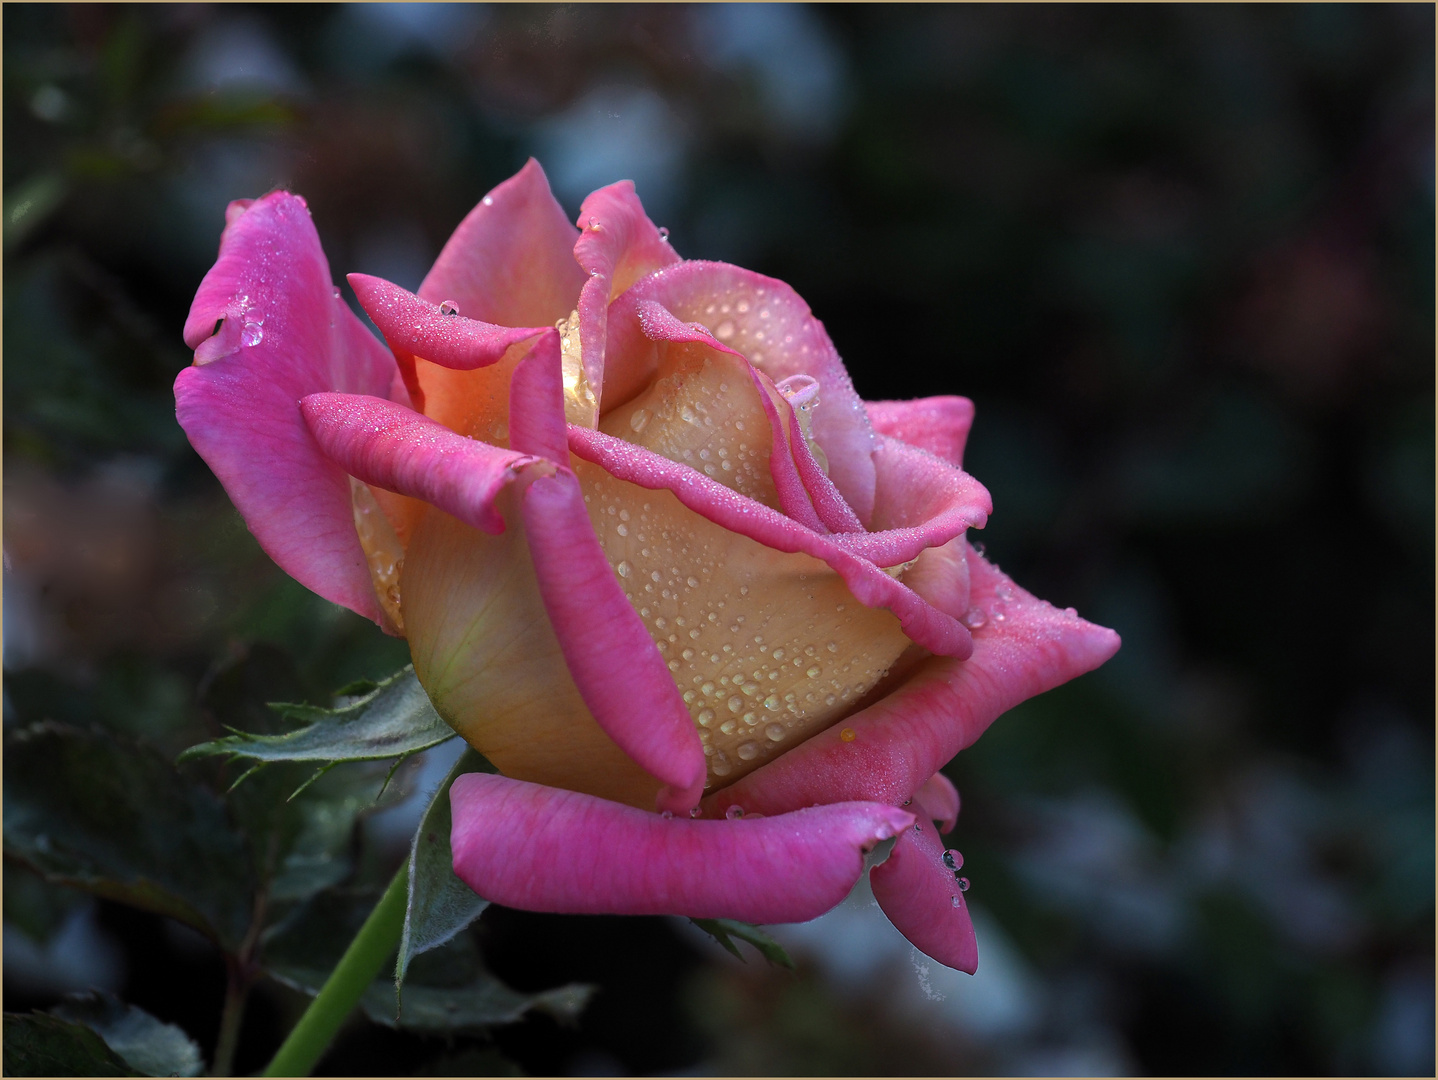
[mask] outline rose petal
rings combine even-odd
[[[681,261],[645,213],[631,181],[625,180],[597,190],[584,199],[578,221],[581,233],[573,248],[573,258],[587,275],[578,304],[583,367],[590,386],[599,389],[601,403],[606,406],[606,366],[607,314],[610,301],[628,289],[638,277]]]
[[[978,951],[972,920],[955,875],[943,862],[944,846],[930,821],[923,818],[904,832],[887,860],[871,871],[870,879],[875,898],[889,920],[917,949],[943,964],[974,975],[978,964]]]
[[[393,359],[339,297],[304,200],[282,191],[251,202],[231,204],[217,262],[202,282],[185,324],[185,341],[196,350],[196,365],[181,371],[175,382],[177,417],[196,450],[214,471],[265,551],[291,576],[323,597],[384,624],[355,528],[348,476],[319,451],[296,405],[306,395],[324,390],[387,396],[396,373]]]
[[[465,370],[488,366],[499,361],[510,346],[552,328],[548,326],[526,328],[494,325],[458,314],[447,314],[438,306],[382,278],[356,273],[347,277],[361,306],[384,335],[393,350],[422,358],[447,368]]]
[[[974,405],[969,399],[955,396],[940,396],[907,401],[865,402],[865,409],[875,431],[927,451],[961,469],[963,451],[974,417]]]
[[[857,799],[902,803],[959,751],[972,744],[995,718],[1019,703],[1101,665],[1119,648],[1118,634],[1034,598],[970,549],[969,557],[975,618],[973,654],[964,663],[938,657],[923,662],[903,685],[877,703],[821,733],[706,801],[706,813],[717,814],[737,801],[747,809],[774,814],[822,800]]]
[[[569,425],[569,447],[574,454],[601,467],[613,477],[651,490],[672,492],[686,507],[728,530],[753,539],[779,552],[803,552],[822,560],[841,575],[856,599],[867,606],[887,608],[899,618],[906,636],[938,655],[966,657],[972,648],[967,630],[951,616],[938,611],[867,559],[855,556],[835,542],[835,537],[820,535],[771,509],[746,498],[690,468],[665,459],[644,449],[593,430]]]
[[[524,520],[539,589],[574,682],[598,725],[643,768],[669,786],[660,796],[661,809],[687,811],[698,803],[706,771],[702,746],[680,694],[639,615],[627,600],[595,534],[577,481],[567,468],[561,474],[532,482],[523,499]],[[511,387],[514,447],[567,462],[561,363],[557,333],[550,331],[517,370]]]
[[[453,824],[451,840],[456,874],[486,899],[519,909],[562,913],[671,914],[702,918],[731,918],[760,923],[806,921],[832,908],[844,898],[862,871],[863,852],[912,825],[913,816],[889,805],[858,803],[819,806],[760,820],[712,821],[666,818],[586,795],[525,783],[490,774],[473,773],[458,777],[451,789]]]
[[[496,187],[475,207],[454,232],[419,289],[419,296],[434,304],[454,300],[465,317],[502,326],[552,326],[573,311],[587,276],[574,263],[573,249],[578,233],[552,194],[542,168],[532,157],[517,174]]]
[[[891,438],[880,435],[873,458],[879,482],[871,523],[876,532],[835,536],[833,542],[882,566],[898,566],[958,537],[967,527],[983,528],[993,505],[988,491],[977,480],[930,455]]]
[[[553,465],[535,456],[507,450],[458,435],[429,419],[384,399],[357,395],[323,393],[306,396],[299,404],[305,420],[323,452],[347,473],[364,482],[436,506],[469,525],[490,533],[503,533],[506,524],[494,505],[499,493],[512,482],[526,466],[540,466],[542,471],[553,472]]]
[[[795,375],[807,375],[819,381],[821,405],[813,413],[812,432],[828,458],[830,478],[863,524],[868,525],[874,499],[873,435],[865,410],[829,337],[803,300],[787,284],[728,264],[688,261],[649,276],[634,286],[634,300],[647,299],[660,302],[682,322],[701,322],[721,343],[739,351],[776,383]]]
[[[947,834],[955,828],[960,810],[961,800],[955,785],[941,772],[937,772],[913,794],[913,800],[926,817],[938,823],[940,834]]]

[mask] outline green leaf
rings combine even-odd
[[[289,718],[309,721],[305,728],[279,735],[259,735],[242,733],[192,747],[179,756],[181,763],[216,754],[267,762],[314,762],[365,761],[406,757],[455,737],[455,732],[439,717],[409,666],[405,668],[359,699],[334,710],[314,706],[279,703],[271,707]]]
[[[532,994],[512,990],[484,968],[474,931],[460,931],[445,944],[413,958],[405,986],[402,1009],[397,1008],[394,984],[387,978],[375,979],[360,1001],[370,1019],[385,1026],[424,1033],[471,1033],[513,1022],[532,1010],[545,1012],[564,1022],[574,1019],[587,1003],[593,988],[574,984]],[[321,893],[299,907],[266,937],[262,962],[266,971],[280,982],[314,996],[376,902],[377,894],[336,889]]]
[[[93,991],[71,996],[50,1011],[51,1015],[72,1023],[85,1025],[101,1037],[109,1048],[117,1054],[131,1067],[146,1075],[191,1077],[199,1074],[204,1066],[200,1049],[179,1026],[164,1023],[150,1014],[107,993]]]
[[[4,196],[3,248],[8,253],[49,218],[67,196],[69,187],[64,177],[54,173],[46,173],[31,177]]]
[[[24,1014],[6,1013],[3,1018],[3,1073],[7,1076],[143,1076],[104,1043],[103,1039],[87,1026],[40,1013]]]
[[[412,841],[409,865],[409,889],[404,926],[395,971],[395,992],[399,993],[410,963],[415,956],[444,944],[471,924],[489,904],[454,874],[450,836],[452,824],[449,790],[454,780],[462,774],[480,771],[493,772],[493,767],[473,749],[466,749],[430,801]]]
[[[170,762],[153,749],[101,731],[83,731],[47,721],[5,736],[4,853],[35,870],[51,883],[67,885],[172,917],[191,925],[230,952],[237,951],[249,925],[254,884],[243,841],[229,823],[220,800],[206,788],[186,782]]]
[[[692,918],[691,922],[712,937],[736,957],[744,959],[733,939],[737,938],[750,944],[771,964],[792,970],[796,967],[781,945],[754,925],[730,919],[708,919]]]

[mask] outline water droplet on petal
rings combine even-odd
[[[840,733],[839,737],[844,743],[852,742],[856,739],[857,734],[853,728],[845,728]]]
[[[961,901],[958,895],[951,895],[951,905],[956,908],[961,906]]]
[[[736,751],[739,758],[746,761],[752,760],[759,755],[759,747],[757,743],[750,741],[741,744]]]
[[[245,322],[240,338],[242,345],[248,347],[256,346],[263,341],[263,328],[258,322]]]
[[[971,884],[969,879],[965,877],[959,877],[956,881],[961,892],[967,892],[969,889]]]
[[[942,858],[944,865],[951,871],[957,873],[962,867],[964,862],[963,855],[958,851],[954,849],[949,849],[943,853]]]
[[[667,227],[659,227],[658,230],[659,235],[662,241],[668,242],[670,231]]]
[[[632,568],[628,561],[622,561],[616,566],[616,571],[620,577],[626,578],[630,575]]]
[[[725,809],[725,818],[728,820],[737,820],[743,818],[745,813],[744,809],[740,806],[736,805],[732,805]]]
[[[730,340],[734,336],[735,330],[735,326],[732,320],[726,319],[719,323],[714,332],[714,336],[722,342]]]
[[[445,316],[459,315],[459,307],[456,301],[450,300],[444,300],[439,306],[441,314]]]
[[[494,200],[491,195],[485,195],[482,200],[483,205],[488,206],[494,206]]]
[[[672,820],[674,817],[674,813],[669,810],[664,810],[661,815],[665,820]]]
[[[771,723],[765,729],[765,735],[770,741],[777,742],[782,741],[786,734],[785,730],[781,724],[775,723]]]
[[[689,811],[689,816],[691,819],[698,818],[701,813],[701,809],[696,806]]]

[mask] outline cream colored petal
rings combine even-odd
[[[646,490],[616,479],[597,466],[580,461],[575,465],[599,539],[627,594],[666,659],[705,743],[711,789],[730,783],[841,718],[876,683],[910,643],[896,617],[886,610],[868,608],[856,601],[838,574],[813,556],[779,552],[715,524],[683,506],[673,494]]]
[[[780,509],[769,461],[772,441],[769,424],[745,361],[695,343],[661,343],[658,376],[646,391],[600,418],[599,429],[609,435],[642,446],[672,461],[686,464],[745,496],[774,509]]]
[[[430,507],[413,535],[402,574],[405,620],[416,673],[445,720],[507,776],[588,793],[652,810],[660,784],[625,755],[602,731],[587,710],[570,676],[537,587],[520,514],[515,511],[512,492],[501,497],[507,529],[496,537],[471,528]]]

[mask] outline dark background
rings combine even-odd
[[[790,281],[823,320],[866,398],[964,393],[978,406],[966,465],[994,494],[987,553],[1035,593],[1121,631],[1124,648],[1103,670],[1013,711],[948,768],[965,797],[960,827],[983,956],[979,977],[953,990],[862,915],[790,939],[799,973],[740,964],[670,920],[548,918],[492,909],[483,919],[491,966],[521,990],[586,979],[601,988],[577,1029],[536,1018],[495,1033],[500,1052],[529,1073],[1432,1073],[1434,1066],[1434,145],[1434,9],[1427,5],[878,7],[6,6],[4,17],[4,460],[6,725],[50,717],[124,730],[174,752],[214,732],[205,694],[228,676],[316,701],[357,675],[382,676],[406,661],[403,645],[296,587],[266,560],[173,420],[172,378],[191,359],[179,336],[191,296],[214,257],[226,202],[285,186],[306,196],[336,275],[365,270],[415,288],[454,225],[488,189],[537,155],[571,215],[588,189],[628,176],[681,255],[729,260]],[[46,1007],[67,989],[105,984],[212,1046],[224,977],[209,947],[158,918],[55,892],[6,867],[5,1007]],[[324,1065],[332,1073],[505,1067],[482,1041],[434,1042],[356,1025]],[[297,1002],[272,986],[256,994],[237,1067],[261,1067]],[[378,814],[364,835],[376,879],[406,827]]]

